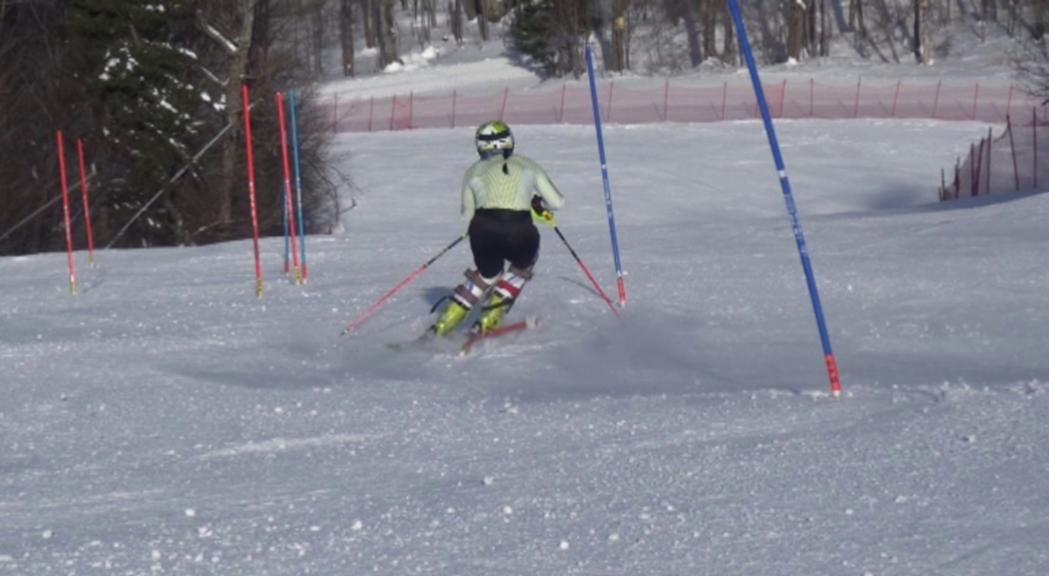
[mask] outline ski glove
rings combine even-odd
[[[536,195],[532,197],[531,204],[533,219],[534,219],[550,225],[553,221],[553,214],[546,205],[541,196]]]

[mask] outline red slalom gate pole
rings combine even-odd
[[[291,248],[293,267],[293,277],[295,285],[302,284],[302,271],[299,260],[299,255],[297,243],[297,234],[295,212],[295,205],[293,201],[289,160],[283,94],[278,91],[276,95],[278,112],[284,180],[286,202],[286,211],[290,228]]]
[[[391,298],[406,286],[418,277],[431,265],[438,259],[465,239],[468,236],[465,234],[457,238],[429,260],[420,266],[383,295],[380,299],[373,304],[355,319],[342,331],[341,335],[346,335],[353,331],[362,324]]]
[[[259,246],[259,235],[256,199],[254,164],[251,125],[249,90],[245,83],[242,87],[242,100],[244,112],[245,138],[248,183],[251,218],[253,230],[253,244],[256,280],[256,297],[261,298],[263,293],[263,277],[260,259]]]
[[[67,254],[70,292],[74,295],[78,293],[73,252],[69,198],[64,146],[64,139],[61,130],[56,131],[57,152],[59,163],[61,189],[63,205],[65,230],[65,235],[67,247]]]
[[[76,142],[78,159],[79,172],[81,187],[87,239],[88,244],[89,262],[92,267],[94,264],[94,257],[93,253],[94,245],[92,222],[89,205],[89,196],[84,157],[83,144],[81,139],[77,138]]]

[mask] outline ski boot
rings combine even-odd
[[[483,308],[480,316],[472,328],[472,332],[484,334],[493,330],[497,327],[513,305],[524,285],[532,276],[531,269],[521,270],[511,266],[499,279],[488,301]]]
[[[438,336],[444,336],[453,330],[469,314],[470,309],[463,306],[453,299],[443,311],[436,322],[430,328],[430,332]]]
[[[437,321],[430,327],[429,332],[438,336],[443,336],[453,331],[470,313],[474,305],[486,295],[492,286],[492,280],[486,280],[475,270],[466,270],[464,274],[468,281],[456,287],[448,305],[442,312]]]

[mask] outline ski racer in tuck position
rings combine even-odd
[[[564,198],[541,167],[531,159],[515,153],[515,141],[509,126],[499,120],[483,123],[476,131],[475,142],[480,159],[467,170],[463,179],[461,213],[469,221],[468,232],[475,267],[465,272],[466,281],[455,288],[450,300],[429,331],[439,336],[448,334],[467,317],[476,305],[483,305],[472,332],[483,334],[495,329],[519,296],[525,284],[532,276],[532,270],[538,258],[540,243],[539,233],[532,221],[532,212],[542,215],[563,206]]]

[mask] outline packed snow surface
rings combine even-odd
[[[459,281],[471,258],[462,244],[437,261],[356,331],[340,337],[344,326],[465,230],[458,214],[459,179],[474,157],[471,129],[343,135],[332,156],[355,179],[355,206],[336,233],[307,238],[309,282],[298,287],[281,275],[283,239],[263,239],[265,295],[255,299],[251,241],[196,248],[102,251],[93,269],[78,252],[80,295],[70,296],[63,253],[0,260],[0,574],[219,574],[224,576],[393,574],[476,575],[865,575],[1038,576],[1049,573],[1049,322],[1048,197],[1038,194],[936,203],[940,171],[987,129],[979,124],[912,121],[806,121],[777,125],[845,390],[831,398],[816,325],[784,202],[759,122],[609,128],[605,136],[628,302],[619,320],[611,313],[552,229],[543,229],[541,261],[510,318],[538,317],[538,328],[487,343],[461,358],[452,342],[395,352],[384,344],[409,340],[428,326],[430,306]],[[523,126],[515,131],[519,151],[543,164],[569,201],[558,217],[561,231],[610,295],[616,295],[608,225],[592,128]]]

